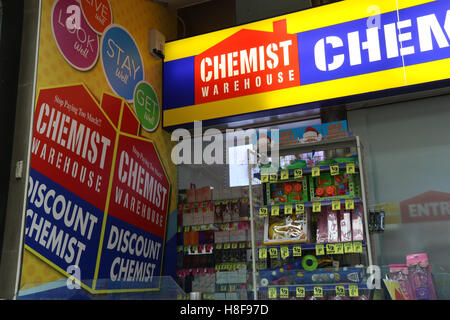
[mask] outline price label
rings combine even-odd
[[[231,246],[232,249],[237,249],[238,245],[238,243],[232,243]]]
[[[231,247],[230,243],[225,243],[224,245],[224,249],[230,249],[230,245]]]
[[[322,298],[323,296],[323,288],[321,287],[314,287],[313,290],[313,296],[317,298]]]
[[[264,183],[268,182],[269,180],[269,176],[266,174],[261,174],[261,182]]]
[[[333,211],[337,211],[341,210],[341,204],[340,200],[333,200],[332,203],[332,209]]]
[[[190,231],[190,227],[188,226],[187,225],[184,229],[184,232],[189,232]]]
[[[301,257],[302,255],[302,247],[297,245],[293,247],[292,253],[293,251],[293,257]]]
[[[344,254],[344,247],[343,243],[336,243],[335,246],[335,254]]]
[[[269,287],[268,289],[268,293],[269,299],[276,299],[277,297],[277,288],[273,287]]]
[[[278,256],[278,249],[276,247],[273,247],[269,248],[269,254],[271,259],[276,259]]]
[[[293,206],[288,204],[287,203],[284,207],[284,213],[287,215],[291,215],[293,212]]]
[[[299,298],[305,298],[306,294],[306,291],[304,287],[296,287],[296,297]]]
[[[303,171],[300,167],[299,169],[295,169],[294,172],[294,178],[297,179],[302,177],[303,175]]]
[[[321,202],[313,202],[312,205],[312,209],[314,210],[311,210],[315,213],[320,213],[321,211]]]
[[[320,176],[320,167],[312,167],[312,177],[316,177]]]
[[[321,256],[325,255],[325,248],[323,244],[316,244],[315,249],[316,247],[316,255]]]
[[[280,290],[280,297],[281,299],[285,299],[289,298],[289,291],[288,287],[281,287]]]
[[[336,292],[336,296],[343,297],[345,297],[345,287],[343,286],[336,286],[335,289]]]
[[[281,180],[285,180],[289,179],[289,170],[282,170],[281,173]]]
[[[279,214],[279,206],[272,206],[271,211],[271,215],[274,216],[278,216]]]
[[[288,258],[289,256],[289,248],[286,246],[282,246],[280,249],[281,258],[284,259]]]
[[[327,254],[335,254],[335,244],[331,243],[327,243],[329,244],[326,244],[326,248]]]
[[[346,199],[345,202],[345,209],[348,210],[353,210],[354,208],[354,200],[352,199]]]
[[[265,247],[260,247],[259,250],[259,259],[267,259],[267,248]]]
[[[363,251],[362,242],[358,241],[354,242],[353,243],[353,252],[356,253],[362,253]]]
[[[259,208],[259,215],[262,217],[266,217],[268,213],[268,209],[266,207],[263,207]]]
[[[237,286],[235,284],[231,284],[229,287],[229,291],[234,292],[232,291],[236,291]]]
[[[222,249],[222,245],[223,244],[220,243],[216,244],[216,249]]]
[[[270,176],[270,181],[272,182],[276,182],[278,179],[278,174],[276,173],[271,173]]]
[[[184,252],[187,253],[191,252],[190,251],[190,246],[185,246],[184,248]]]
[[[349,296],[352,297],[357,297],[359,296],[358,287],[357,285],[349,285],[348,290],[349,288]]]
[[[334,176],[339,174],[339,165],[330,165],[330,173],[333,177]]]
[[[304,214],[305,208],[303,203],[298,203],[300,204],[296,204],[295,207],[295,213],[298,214]]]
[[[343,244],[344,248],[344,252],[347,253],[351,253],[355,252],[353,250],[353,243],[351,242],[347,242]]]
[[[349,174],[355,174],[355,163],[347,163],[346,166],[346,173]]]
[[[246,243],[242,242],[240,243],[239,244],[239,248],[241,249],[245,248],[245,244]]]

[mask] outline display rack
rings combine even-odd
[[[259,297],[273,299],[292,299],[305,297],[310,290],[312,296],[319,299],[324,297],[324,292],[341,297],[355,297],[362,292],[367,293],[368,289],[363,276],[359,276],[355,282],[336,281],[336,283],[303,283],[295,278],[295,268],[299,268],[295,263],[289,264],[287,259],[299,258],[303,255],[314,255],[318,257],[331,257],[338,260],[348,259],[356,261],[363,275],[366,267],[373,264],[371,238],[370,240],[366,184],[364,168],[363,148],[358,136],[353,136],[312,143],[279,146],[279,156],[294,155],[322,151],[329,153],[333,150],[342,149],[356,153],[355,161],[349,165],[345,163],[335,163],[331,165],[313,165],[304,167],[300,169],[289,169],[281,168],[270,172],[252,173],[259,162],[254,160],[260,156],[253,150],[248,150],[248,163],[254,163],[248,168],[250,213],[252,244],[252,269],[253,295],[255,300]],[[272,217],[276,218],[294,214],[299,215],[311,215],[321,214],[325,207],[340,212],[340,208],[351,211],[357,205],[362,208],[363,216],[364,239],[315,243],[311,240],[294,242],[279,240],[274,243],[266,242],[258,247],[254,237],[254,222],[261,218],[267,221]],[[269,183],[280,183],[308,179],[308,184],[312,183],[314,177],[331,173],[335,175],[344,172],[350,177],[357,178],[354,182],[358,192],[351,193],[346,196],[314,199],[303,199],[297,202],[287,201],[289,203],[270,203],[267,197],[270,193]],[[264,203],[256,203],[252,198],[254,185],[253,178],[259,179],[268,191],[263,191]],[[348,268],[329,268],[324,272],[330,276],[348,273]],[[271,268],[266,264],[273,258],[279,265]],[[261,280],[264,275],[276,279],[272,282],[266,279]],[[280,263],[281,250],[284,253]],[[266,265],[261,265],[261,261],[265,261]],[[308,277],[300,273],[304,279]],[[264,228],[268,228],[267,222]]]

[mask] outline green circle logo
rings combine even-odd
[[[145,130],[150,132],[154,131],[158,127],[160,119],[160,108],[158,100],[156,93],[152,87],[149,83],[145,81],[140,81],[136,86],[134,93],[134,105],[137,116],[142,126]]]

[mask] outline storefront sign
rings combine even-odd
[[[450,220],[450,193],[439,192],[435,191],[430,191],[401,202],[400,203],[400,210],[403,223],[426,222]]]
[[[104,32],[101,42],[101,53],[103,69],[107,80],[112,90],[118,95],[122,97],[129,103],[133,102],[135,88],[138,83],[144,80],[144,68],[142,56],[136,43],[132,36],[126,29],[119,25],[111,24]]]
[[[108,27],[113,21],[112,7],[109,0],[81,0],[81,7],[85,17],[88,23],[95,32],[101,35],[107,26]]]
[[[381,91],[450,78],[450,2],[443,0],[405,0],[395,1],[349,0],[221,31],[168,43],[164,68],[164,86],[163,103],[165,127],[176,126],[200,120],[226,121],[227,117],[271,110],[271,114],[286,112],[280,108]],[[374,17],[368,14],[375,4],[380,14]]]
[[[120,98],[105,94],[100,105],[83,85],[71,86],[41,90],[37,102],[33,131],[31,167],[28,192],[28,201],[25,244],[29,250],[64,274],[69,266],[75,265],[80,268],[82,286],[92,293],[139,289],[155,289],[159,287],[159,276],[161,272],[170,187],[168,179],[153,143],[147,139],[138,136],[139,123],[130,107]]]
[[[86,71],[92,69],[98,60],[99,52],[99,42],[97,34],[91,28],[81,13],[81,9],[79,3],[75,0],[58,0],[54,2],[52,13],[52,28],[54,37],[59,50],[70,65],[76,69],[82,71]]]
[[[160,107],[156,93],[152,86],[148,82],[142,81],[136,87],[134,94],[134,106],[137,116],[141,123],[142,127],[146,130],[150,132],[154,131],[158,127],[160,119]]]

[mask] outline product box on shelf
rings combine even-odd
[[[353,241],[360,241],[364,240],[364,211],[362,202],[357,204],[355,204],[355,208],[352,212],[352,237]]]
[[[272,182],[266,183],[266,193],[269,205],[292,204],[296,203],[300,203],[308,201],[308,192],[307,179],[303,177],[302,178],[289,180],[281,182],[282,181]]]
[[[359,189],[355,189],[355,183],[357,175],[355,174],[340,174],[333,176],[329,173],[321,173],[320,176],[314,177],[309,175],[309,194],[311,201],[332,200],[344,199],[348,199],[360,196]]]
[[[406,256],[406,260],[408,269],[410,285],[412,289],[413,299],[418,300],[436,300],[437,297],[432,275],[432,268],[429,262],[428,257],[426,253],[419,254],[410,254]]]
[[[308,208],[305,208],[305,212],[302,214],[296,214],[277,216],[270,215],[265,218],[264,229],[264,244],[273,244],[306,242],[310,241],[309,225],[310,213]]]

